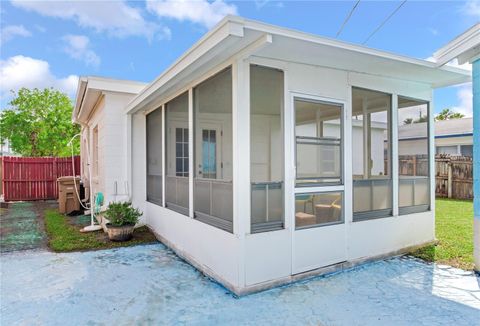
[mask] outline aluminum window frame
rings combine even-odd
[[[345,182],[345,165],[344,159],[345,157],[344,152],[345,140],[344,142],[345,130],[345,102],[333,99],[328,99],[306,94],[292,93],[292,98],[291,102],[293,113],[292,126],[293,124],[293,141],[294,171],[295,169],[294,178],[294,188],[304,188],[321,187],[336,186],[340,185],[344,186]],[[296,123],[296,114],[295,101],[299,100],[307,102],[322,104],[336,106],[340,108],[340,122],[341,120],[340,129],[340,180],[337,182],[328,182],[306,183],[297,183],[298,178],[297,167],[297,146]],[[323,179],[327,178],[315,177],[316,180]],[[303,178],[305,181],[307,178]]]
[[[285,203],[286,182],[285,181],[285,156],[286,154],[284,138],[285,140],[285,123],[286,125],[285,116],[285,110],[286,106],[285,99],[285,95],[287,91],[286,82],[286,71],[280,68],[256,63],[248,63],[249,77],[248,83],[249,93],[249,108],[250,106],[249,115],[249,148],[250,154],[249,158],[250,160],[249,164],[251,165],[251,144],[252,140],[251,125],[252,114],[251,101],[252,96],[251,95],[251,71],[252,67],[261,67],[259,68],[274,70],[282,73],[282,84],[281,100],[282,106],[280,110],[280,128],[281,132],[280,141],[282,147],[281,152],[281,157],[282,167],[281,171],[282,181],[280,181],[282,192],[282,216],[281,221],[277,221],[258,223],[252,223],[253,213],[253,193],[252,188],[257,185],[266,185],[266,197],[268,198],[268,185],[273,184],[278,184],[279,182],[259,182],[252,183],[251,176],[251,167],[249,178],[250,205],[249,209],[250,213],[250,217],[249,221],[250,225],[250,233],[254,234],[281,230],[285,229],[286,210]],[[267,201],[266,210],[268,216],[268,200]]]
[[[420,103],[419,105],[427,104],[427,146],[428,164],[428,168],[427,177],[421,179],[428,179],[429,202],[428,204],[424,204],[405,206],[400,206],[400,183],[401,181],[399,171],[398,172],[398,216],[407,215],[417,213],[428,212],[432,210],[432,186],[431,188],[432,180],[432,175],[431,166],[432,162],[435,158],[435,152],[432,156],[431,150],[432,142],[431,138],[432,134],[431,131],[432,127],[431,106],[431,101],[416,98],[399,94],[397,94],[397,104],[400,97],[409,100],[415,101]],[[399,159],[400,155],[401,154],[397,153],[397,162]],[[398,107],[397,111],[403,109]],[[397,122],[396,128],[399,127]],[[436,153],[436,148],[434,148],[434,149]],[[397,141],[400,142],[399,138]],[[434,139],[433,142],[434,145]]]
[[[393,159],[394,161],[393,152],[393,129],[399,127],[393,125],[394,119],[393,120],[394,108],[394,98],[398,99],[398,95],[389,92],[376,89],[359,86],[354,86],[352,85],[350,89],[351,93],[350,99],[352,108],[351,113],[352,114],[351,119],[353,122],[353,91],[356,89],[380,93],[390,96],[390,113],[387,117],[387,123],[390,128],[388,133],[389,145],[389,158],[390,156],[389,165],[390,178],[384,177],[372,178],[369,171],[369,179],[353,179],[353,168],[352,171],[352,222],[359,222],[383,218],[388,218],[393,216],[395,200],[394,199],[394,194]],[[392,206],[391,208],[373,210],[357,212],[354,211],[355,181],[373,181],[379,180],[390,181],[391,185],[391,198],[390,198]],[[353,156],[353,131],[352,133],[352,158]],[[362,125],[362,132],[364,127],[364,122]],[[353,129],[353,123],[352,125],[352,131]],[[362,143],[364,147],[366,145]]]

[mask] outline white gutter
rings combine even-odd
[[[446,45],[435,52],[433,56],[436,60],[436,66],[439,67],[444,65],[457,57],[459,64],[463,64],[469,61],[473,61],[471,57],[477,57],[480,53],[480,23],[477,23],[468,30],[450,42]]]

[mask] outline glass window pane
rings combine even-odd
[[[146,131],[147,153],[147,200],[157,204],[162,205],[162,132],[162,113],[160,108],[146,115]]]
[[[428,103],[399,96],[398,99],[398,108],[399,124],[398,128],[399,142],[398,146],[399,150],[399,207],[404,208],[414,206],[424,206],[423,210],[427,210],[430,203],[429,154],[428,121]],[[402,208],[399,212],[402,213]],[[457,149],[455,147],[455,154]]]
[[[230,232],[233,232],[232,155],[232,85],[231,68],[228,68],[200,84],[194,88],[194,153],[194,212],[197,219]]]
[[[324,193],[319,193],[297,194],[295,197],[295,227],[298,228],[323,225],[343,222],[343,192],[326,192]]]
[[[185,161],[188,159],[188,137],[184,137],[188,130],[188,93],[184,93],[166,104],[166,128],[167,132],[166,139],[166,207],[188,216],[189,210],[188,171],[188,165],[185,165]],[[186,145],[187,151],[183,151]]]
[[[391,94],[358,88],[352,88],[352,124],[353,192],[353,202],[354,220],[366,219],[370,217],[388,216],[392,214],[392,191],[391,158]],[[368,213],[375,211],[377,213]]]
[[[284,81],[283,72],[276,69],[251,65],[250,70],[250,157],[251,181],[251,232],[258,232],[270,231],[283,228],[284,210],[283,193],[284,189],[283,166],[284,157],[283,146],[283,123],[284,91],[283,87]]]
[[[473,145],[462,145],[461,148],[461,154],[462,156],[473,157]]]
[[[343,127],[342,110],[342,106],[335,104],[296,98],[294,102],[295,108],[295,128],[296,150],[296,182],[297,186],[309,186],[328,183],[338,184],[342,184],[342,133]]]

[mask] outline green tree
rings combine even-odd
[[[449,108],[444,108],[440,113],[435,116],[435,121],[441,121],[446,120],[463,118],[464,116],[462,113],[456,112],[452,110]]]
[[[14,152],[25,156],[67,156],[71,155],[71,149],[68,143],[73,136],[79,132],[79,126],[72,123],[71,118],[73,108],[69,97],[65,94],[59,91],[52,89],[29,89],[23,88],[14,94],[14,98],[9,103],[9,107],[0,112],[0,139],[8,139],[11,147]],[[74,154],[79,154],[79,142],[77,137],[73,143],[74,149]]]

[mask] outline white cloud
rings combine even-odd
[[[255,6],[257,10],[263,9],[264,7],[268,5],[271,7],[273,6],[277,8],[283,8],[284,6],[283,2],[275,0],[255,0]]]
[[[160,17],[172,18],[181,21],[189,21],[200,24],[208,28],[210,28],[227,15],[237,15],[237,8],[235,5],[226,3],[222,0],[216,0],[212,2],[205,0],[169,0],[155,1],[147,0],[146,6],[148,10],[154,13]]]
[[[140,9],[129,6],[125,1],[93,1],[89,0],[79,1],[32,1],[10,0],[14,6],[46,16],[64,19],[73,20],[82,27],[92,28],[98,32],[106,32],[110,35],[118,37],[135,36],[143,36],[152,41],[159,31],[159,37],[165,38],[165,27],[162,28],[158,25],[144,19]]]
[[[19,36],[22,37],[29,37],[32,35],[30,31],[26,29],[23,25],[8,25],[10,26],[6,26],[1,29],[0,38],[0,44],[4,44],[9,41],[15,37]]]
[[[16,55],[5,60],[0,60],[0,98],[3,100],[11,96],[10,91],[18,91],[21,87],[32,88],[47,88],[52,87],[62,91],[73,97],[76,91],[78,80],[78,76],[72,75],[62,78],[57,77],[51,72],[49,62],[20,55]]]
[[[428,29],[431,34],[435,36],[437,36],[439,33],[437,29],[430,27]]]
[[[463,15],[464,14],[468,16],[473,16],[477,21],[480,20],[480,1],[478,0],[468,0],[470,1],[466,1],[465,5],[462,8]]]
[[[473,113],[473,102],[472,87],[472,83],[468,83],[458,86],[457,97],[458,101],[458,105],[453,107],[452,109],[457,112],[459,112],[463,114],[467,117],[471,117]]]
[[[88,66],[98,67],[101,61],[100,57],[90,48],[90,41],[88,37],[83,35],[67,35],[62,38],[66,44],[64,50],[69,56],[77,60],[82,61]]]

